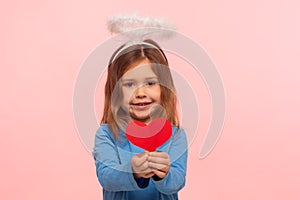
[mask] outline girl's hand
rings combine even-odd
[[[161,179],[165,177],[168,172],[170,168],[170,159],[169,155],[165,152],[150,152],[148,158],[148,164],[149,168],[151,168],[155,175],[156,175]]]
[[[149,178],[153,176],[154,174],[150,168],[149,167],[148,156],[149,158],[149,152],[145,152],[143,153],[138,154],[134,156],[133,156],[131,161],[132,165],[132,170],[134,174],[133,174],[135,179],[141,178],[141,177],[145,178]]]

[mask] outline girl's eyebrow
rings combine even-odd
[[[136,79],[130,78],[122,78],[122,81],[136,81]],[[146,77],[145,80],[157,79],[159,79],[155,76],[151,77]]]
[[[135,81],[135,79],[128,79],[124,78],[126,79],[122,78],[122,81]]]
[[[155,76],[151,77],[147,77],[145,78],[146,80],[151,79],[157,79],[157,77]]]

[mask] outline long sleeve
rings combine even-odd
[[[102,186],[104,190],[113,192],[124,191],[138,190],[140,189],[135,180],[132,174],[131,162],[120,164],[120,160],[117,148],[107,126],[102,126],[97,130],[95,141],[95,145],[93,153],[96,165],[96,170],[98,179]]]
[[[177,193],[180,189],[184,187],[185,183],[186,172],[187,154],[187,142],[185,133],[183,129],[181,129],[178,133],[173,136],[173,140],[170,147],[169,152],[168,152],[171,159],[171,163],[169,171],[166,176],[162,179],[157,181],[153,180],[153,182],[158,191],[159,191],[164,194],[170,194]]]

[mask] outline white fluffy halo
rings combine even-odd
[[[163,39],[161,38],[167,38],[171,37],[176,29],[173,23],[166,19],[161,18],[145,17],[140,16],[137,14],[127,15],[121,14],[120,14],[109,17],[107,25],[110,32],[116,34],[121,34],[126,35],[131,38],[142,38],[147,37]]]

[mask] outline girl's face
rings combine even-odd
[[[155,105],[161,103],[161,89],[159,83],[158,78],[151,68],[151,63],[146,59],[139,62],[135,63],[128,67],[130,69],[121,77],[121,86],[123,94],[122,108],[127,111],[133,120],[137,120],[148,124],[151,120],[150,115],[151,108]]]

